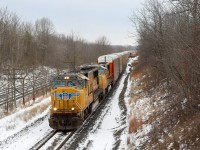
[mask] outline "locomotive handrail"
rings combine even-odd
[[[76,104],[81,111],[84,109],[80,106],[78,102],[77,103],[77,98],[76,96],[76,100],[73,101],[74,102],[75,101]]]

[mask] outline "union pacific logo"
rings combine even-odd
[[[80,96],[80,92],[75,92],[73,93],[63,93],[53,94],[52,92],[52,96],[59,98],[61,100],[69,100],[76,96],[77,97],[79,97]]]

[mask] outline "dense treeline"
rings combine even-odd
[[[140,68],[146,68],[150,73],[155,82],[153,83],[160,83],[164,81],[168,83],[168,87],[171,89],[171,93],[176,95],[173,99],[169,100],[170,107],[166,108],[168,110],[168,117],[165,118],[165,125],[175,125],[178,121],[182,122],[200,113],[200,37],[200,0],[176,0],[178,1],[170,0],[166,1],[156,0],[148,0],[138,14],[133,16],[131,19],[133,23],[137,26],[139,37],[139,42]],[[189,135],[184,135],[181,140],[175,137],[174,138],[177,144],[181,141],[186,144],[186,147],[199,146],[198,142],[194,142],[200,135],[200,125],[198,120],[189,132]],[[179,148],[180,145],[174,145],[174,149]],[[190,136],[190,140],[186,138]],[[174,112],[169,112],[171,109]],[[162,133],[156,133],[161,135]],[[192,142],[187,142],[191,140]],[[183,140],[187,139],[187,141]]]
[[[33,23],[26,22],[22,22],[18,16],[14,13],[9,12],[7,9],[0,9],[0,69],[7,69],[16,68],[14,69],[28,68],[42,65],[59,68],[59,69],[71,67],[82,64],[96,61],[98,56],[104,54],[112,52],[112,48],[109,46],[109,42],[105,36],[98,38],[95,43],[89,43],[74,34],[73,33],[67,36],[62,34],[57,34],[54,27],[52,22],[47,18],[43,18],[38,20]]]

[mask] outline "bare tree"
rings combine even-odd
[[[177,116],[179,116],[180,120],[184,122],[184,119],[193,115],[200,113],[199,109],[200,89],[199,91],[200,85],[200,37],[200,0],[180,0],[175,2],[171,0],[167,1],[152,0],[148,0],[143,9],[139,11],[137,15],[132,17],[131,20],[137,27],[139,38],[139,51],[140,59],[139,68],[147,68],[149,72],[153,78],[155,83],[159,84],[164,81],[167,81],[172,93],[176,92],[178,96],[168,101],[169,107],[174,107],[173,113],[169,112],[167,116],[165,116],[165,123],[170,122],[173,124],[177,124]],[[182,108],[182,103],[183,99],[187,100],[184,105]],[[195,137],[199,137],[199,134],[195,134]],[[194,130],[199,131],[196,127]]]

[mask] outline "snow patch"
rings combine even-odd
[[[37,127],[32,131],[28,131],[30,132],[26,134],[28,135],[21,136],[19,140],[15,140],[12,136],[17,135],[21,130],[26,128],[26,127],[30,126],[35,123],[34,122],[40,118],[44,118],[49,112],[49,107],[41,113],[40,112],[36,112],[35,117],[26,121],[25,122],[23,118],[30,113],[32,113],[31,110],[35,108],[39,107],[44,104],[48,104],[50,100],[50,96],[39,103],[36,103],[31,106],[20,110],[13,114],[3,118],[0,121],[0,133],[4,136],[0,136],[0,143],[2,143],[4,141],[8,142],[5,144],[7,145],[1,145],[1,147],[9,147],[9,149],[15,149],[19,147],[26,149],[25,147],[30,146],[30,142],[33,141],[31,142],[35,141],[35,138],[33,137],[40,137],[40,134],[44,127],[45,125],[45,129],[49,130],[48,124],[47,119],[44,125],[43,123],[42,123],[39,129]],[[11,140],[7,139],[11,137],[12,137]],[[26,141],[26,143],[22,143],[25,141]],[[35,130],[37,131],[34,132],[34,130]]]

